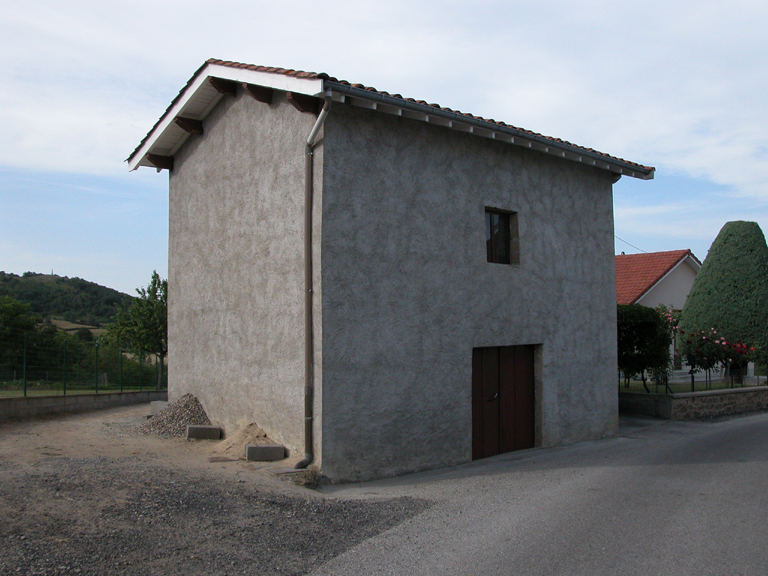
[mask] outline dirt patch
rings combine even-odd
[[[208,462],[215,450],[226,450],[222,443],[190,442],[180,438],[141,435],[137,431],[149,412],[148,404],[53,419],[0,425],[0,561],[0,574],[171,575],[304,574],[344,551],[426,509],[428,502],[407,498],[373,501],[335,500],[281,480],[269,471],[285,463]]]

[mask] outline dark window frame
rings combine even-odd
[[[519,254],[518,217],[516,212],[486,207],[485,212],[486,242],[486,255],[488,263],[494,263],[512,265],[519,265],[520,261]]]

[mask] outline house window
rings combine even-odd
[[[517,213],[507,212],[491,209],[486,209],[485,213],[486,233],[487,261],[491,263],[512,264],[519,264],[519,247],[517,217]]]

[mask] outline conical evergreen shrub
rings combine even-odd
[[[749,346],[759,346],[763,353],[768,352],[768,247],[759,225],[755,222],[733,221],[725,224],[714,241],[688,295],[683,309],[679,326],[685,335],[698,331],[707,332],[713,328],[730,342],[741,342]]]

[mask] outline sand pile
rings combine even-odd
[[[216,445],[212,452],[218,456],[233,459],[245,460],[245,448],[246,444],[260,444],[273,443],[273,441],[267,437],[266,433],[255,423],[252,423],[247,426],[235,434],[223,440]]]

